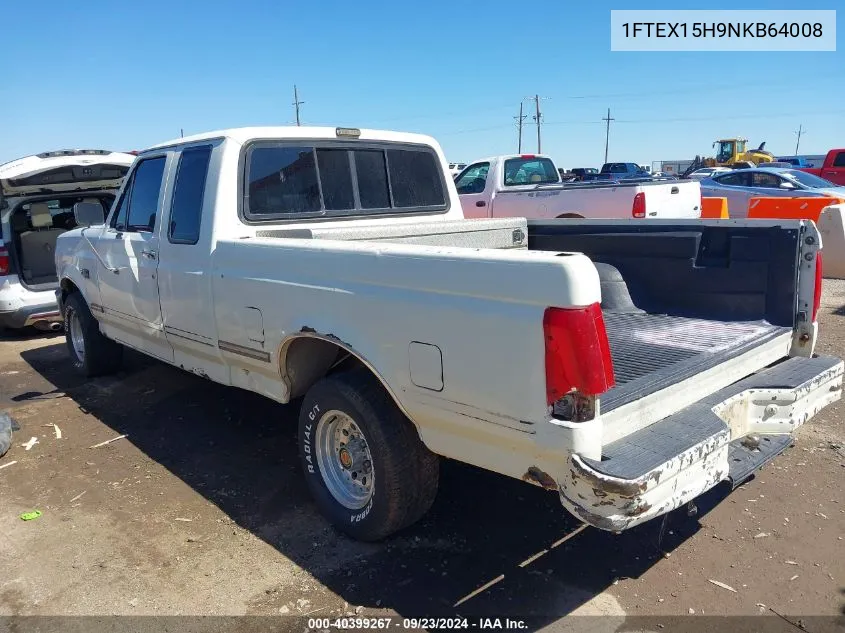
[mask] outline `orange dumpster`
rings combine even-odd
[[[823,197],[753,197],[749,200],[748,213],[748,218],[765,219],[808,219],[818,223],[820,212],[825,208],[845,201],[843,199]]]
[[[729,219],[727,198],[721,197],[701,197],[701,218],[714,219]]]

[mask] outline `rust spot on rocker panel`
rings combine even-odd
[[[528,470],[522,477],[523,481],[535,483],[547,490],[558,490],[558,487],[553,478],[546,473],[535,466],[531,466]]]

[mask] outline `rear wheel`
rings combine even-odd
[[[340,530],[359,540],[368,541],[379,540],[417,521],[431,507],[436,495],[439,470],[438,458],[423,445],[414,426],[401,412],[377,380],[367,370],[357,369],[325,377],[314,385],[305,395],[299,419],[299,447],[306,481],[320,511]]]
[[[90,377],[112,373],[119,369],[122,359],[122,346],[105,337],[99,330],[99,325],[80,293],[74,292],[65,299],[64,321],[66,336],[66,342],[74,368],[85,376]]]

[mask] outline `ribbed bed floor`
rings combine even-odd
[[[601,409],[604,413],[699,373],[737,356],[790,330],[790,328],[774,326],[764,321],[726,322],[662,315],[610,312],[603,314],[610,345],[617,385],[601,397]]]

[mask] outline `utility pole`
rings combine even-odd
[[[535,94],[534,98],[535,104],[535,114],[533,118],[536,122],[537,128],[537,153],[540,154],[542,153],[541,148],[541,115],[539,105],[540,96]]]
[[[797,156],[799,150],[800,140],[802,133],[802,124],[799,125],[799,130],[796,132],[797,136],[797,140],[795,150],[795,156]]]
[[[294,99],[293,105],[295,106],[296,120],[296,125],[299,126],[301,125],[300,120],[300,105],[304,104],[305,102],[299,100],[298,97],[297,87],[298,86],[294,85]]]
[[[604,162],[607,163],[608,159],[609,137],[609,131],[610,121],[616,120],[610,117],[610,108],[608,108],[607,114],[606,118],[601,119],[606,121],[606,136],[605,157]]]
[[[183,128],[180,128],[180,137],[184,137]]]
[[[523,115],[523,104],[521,101],[519,111],[519,115],[515,118],[517,123],[518,131],[518,154],[522,154],[522,135],[523,123],[527,116],[528,115]]]

